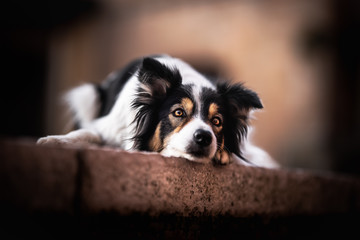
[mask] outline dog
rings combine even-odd
[[[154,55],[135,60],[121,70],[112,73],[100,85],[90,84],[84,84],[72,90],[66,95],[66,99],[79,129],[64,135],[56,135],[40,138],[37,144],[72,144],[87,143],[112,146],[127,150],[146,151],[157,152],[165,156],[180,157],[197,162],[211,162],[221,164],[227,164],[234,161],[241,164],[266,167],[278,167],[277,163],[264,151],[250,143],[247,137],[251,112],[263,108],[261,101],[256,93],[240,84],[231,85],[225,82],[217,82],[198,72],[188,64],[182,60],[165,55]]]

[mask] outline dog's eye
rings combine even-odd
[[[220,118],[218,117],[214,117],[214,119],[213,117],[211,121],[212,123],[212,124],[218,127],[219,125],[220,127],[222,123]]]
[[[185,115],[185,113],[183,109],[177,108],[179,109],[177,109],[173,112],[173,116],[178,117],[184,117]]]

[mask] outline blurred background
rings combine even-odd
[[[183,59],[201,71],[214,76],[221,76],[232,82],[244,82],[246,86],[258,92],[265,107],[263,111],[256,113],[256,118],[252,123],[255,128],[253,142],[265,149],[281,164],[290,168],[322,169],[360,175],[360,67],[360,5],[360,1],[264,0],[244,0],[240,1],[222,0],[177,1],[159,0],[75,0],[3,1],[1,9],[2,26],[1,49],[4,75],[1,82],[1,137],[29,137],[34,138],[45,135],[65,133],[69,128],[69,118],[61,102],[61,96],[66,90],[85,82],[99,83],[113,70],[120,68],[133,59],[149,54],[166,53]]]

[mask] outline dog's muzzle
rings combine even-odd
[[[187,150],[188,153],[196,157],[209,157],[212,142],[213,142],[212,136],[211,132],[208,131],[203,129],[199,129],[194,132],[192,141],[188,147]]]

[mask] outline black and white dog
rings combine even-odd
[[[257,94],[240,84],[232,85],[224,83],[214,83],[181,60],[164,55],[136,60],[120,71],[113,73],[100,85],[85,84],[70,91],[67,95],[67,100],[77,123],[80,128],[65,135],[48,136],[37,140],[41,144],[65,144],[88,143],[103,144],[118,147],[127,150],[152,151],[168,156],[182,157],[192,161],[201,162],[211,162],[226,164],[233,161],[240,163],[266,167],[276,167],[277,165],[266,152],[253,145],[247,140],[249,115],[252,110],[263,108],[262,104]]]

